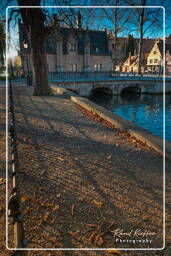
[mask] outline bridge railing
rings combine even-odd
[[[48,73],[48,78],[49,82],[74,82],[101,81],[111,81],[120,80],[131,81],[144,80],[142,81],[148,80],[152,80],[154,81],[159,80],[159,81],[163,79],[162,77],[158,77],[157,75],[153,74],[148,74],[146,73],[142,75],[138,75],[134,73],[125,73],[111,71],[109,72],[54,72]],[[13,85],[20,86],[25,85],[30,86],[34,85],[33,84],[32,74],[29,74],[24,77],[20,76],[16,76],[12,78],[11,79]],[[166,76],[166,80],[171,80],[171,76],[167,75]],[[5,84],[5,79],[4,81],[0,81],[0,84]]]
[[[48,78],[49,82],[68,82],[95,81],[103,81],[122,80],[160,80],[163,78],[153,74],[149,75],[147,74],[139,75],[131,73],[123,73],[111,71],[112,72],[54,72],[48,73]]]
[[[109,78],[113,78],[111,77],[117,74],[113,72],[53,72],[52,74],[52,72],[48,74],[49,81],[53,82],[54,81],[80,81],[95,80],[99,80]]]

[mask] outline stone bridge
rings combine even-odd
[[[156,78],[152,79],[150,76],[149,80],[147,77],[141,77],[132,79],[131,80],[129,76],[129,79],[119,79],[111,81],[105,80],[107,81],[74,81],[76,82],[70,81],[52,82],[49,84],[54,85],[67,89],[76,93],[80,95],[81,96],[89,96],[96,92],[101,92],[105,94],[118,95],[119,95],[127,91],[142,93],[147,93],[154,94],[163,93],[164,90],[163,81],[161,78]],[[171,79],[169,78],[170,79],[166,79],[165,88],[166,93],[167,93],[171,92]]]

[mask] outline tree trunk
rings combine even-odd
[[[138,62],[138,74],[141,74],[141,70],[142,58],[142,53],[143,39],[143,11],[142,12],[140,18],[140,37],[139,42],[138,57],[139,57]],[[144,10],[145,9],[141,9],[143,10]]]
[[[31,8],[27,7],[29,8],[20,8],[20,12],[22,19],[27,31],[31,46],[32,69],[33,75],[34,95],[48,95],[49,91],[48,81],[47,66],[47,62],[45,46],[45,41],[48,31],[44,24],[45,24],[46,17],[44,12],[43,12],[41,8]],[[33,6],[40,6],[40,0],[30,0],[29,4]],[[23,0],[18,0],[18,5],[21,6],[27,6],[27,1]]]
[[[31,38],[31,52],[32,60],[33,66],[32,64],[33,77],[34,95],[48,95],[49,91],[48,81],[47,62],[47,60],[45,48],[45,41],[44,37],[42,38],[39,36],[38,38],[36,35]]]
[[[144,17],[144,13],[145,9],[143,7],[140,14],[140,38],[139,42],[138,57],[139,57],[138,62],[138,74],[141,74],[142,58],[142,54],[143,40],[143,33]],[[143,0],[141,5],[144,6],[146,5],[146,0]]]
[[[118,10],[119,9],[115,8],[114,13],[115,24],[114,25],[114,52],[113,67],[114,71],[116,70],[117,60],[117,48],[118,44],[117,46],[118,42]],[[118,6],[118,0],[115,0],[115,6]]]

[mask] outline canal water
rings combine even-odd
[[[123,118],[130,121],[134,122],[138,126],[142,127],[155,135],[159,136],[159,137],[163,138],[163,95],[138,94],[132,93],[127,93],[121,96],[105,95],[100,93],[96,93],[90,97],[90,100],[104,107],[112,112],[117,114]],[[166,142],[167,141],[171,142],[171,94],[166,95],[165,107],[166,111],[165,120]]]

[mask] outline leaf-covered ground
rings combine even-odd
[[[28,248],[93,248],[162,247],[162,238],[163,210],[162,203],[163,167],[162,158],[152,150],[125,134],[121,133],[116,129],[95,116],[81,109],[69,100],[60,96],[48,97],[32,97],[32,89],[23,87],[15,89],[15,106],[17,122],[18,146],[18,152],[20,161],[19,176],[21,195],[21,205],[22,211],[26,216],[24,222],[26,236],[29,240]],[[5,233],[4,201],[5,193],[4,176],[5,142],[5,91],[1,88],[2,97],[0,102],[1,120],[0,126],[1,138],[1,169],[0,178],[1,206],[0,210],[1,218],[0,226],[3,231],[0,235],[0,246],[5,256],[10,254],[4,249]],[[165,251],[122,251],[118,252],[114,250],[106,251],[31,251],[29,255],[93,255],[128,255],[169,255],[170,235],[167,231],[167,247]],[[134,236],[136,230],[154,232],[146,237],[153,242],[127,242],[116,241],[118,229],[127,232],[133,230]],[[171,169],[171,165],[168,161],[166,166],[167,182],[167,206],[169,202],[169,194],[171,190],[169,169]],[[167,230],[169,228],[169,207],[167,207]],[[139,233],[135,240],[142,240],[143,235]],[[128,235],[119,234],[124,240]]]

